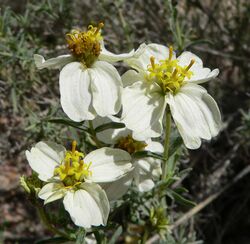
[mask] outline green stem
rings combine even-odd
[[[65,238],[69,240],[71,239],[67,234],[61,231],[56,228],[51,224],[45,211],[43,207],[39,206],[38,202],[36,205],[36,207],[37,209],[40,217],[42,221],[46,228],[52,232],[53,233],[60,236]]]
[[[96,132],[94,128],[93,123],[90,119],[89,121],[89,126],[92,136],[93,139],[95,143],[98,148],[102,148],[100,147],[102,146],[96,135]]]
[[[166,121],[165,134],[164,149],[163,156],[165,160],[164,160],[162,172],[162,180],[165,180],[167,175],[167,166],[169,150],[170,139],[171,127],[171,115],[169,106],[167,106],[166,111]]]

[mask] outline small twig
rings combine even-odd
[[[199,47],[195,46],[197,47],[193,47],[194,49],[199,51],[208,53],[213,54],[213,55],[222,57],[230,59],[242,61],[246,61],[250,62],[250,59],[235,55],[234,55],[227,53],[226,53],[219,51],[207,48]]]
[[[216,199],[224,192],[230,188],[230,187],[236,183],[250,172],[250,165],[244,169],[228,184],[219,191],[218,192],[213,194],[203,201],[201,202],[189,211],[186,213],[180,218],[172,225],[169,227],[169,231],[171,231],[180,225],[184,223],[188,220],[193,216],[199,212]],[[155,242],[160,239],[160,236],[158,234],[154,236],[147,241],[146,244],[151,244]]]

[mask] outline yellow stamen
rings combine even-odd
[[[195,61],[196,60],[192,59],[189,64],[186,68],[185,70],[188,71],[192,66],[195,62]]]
[[[70,187],[68,188],[74,187],[78,184],[80,184],[85,181],[85,178],[91,176],[92,174],[91,170],[89,169],[91,165],[91,163],[87,164],[83,161],[84,155],[83,153],[76,150],[76,148],[77,144],[75,140],[72,143],[72,147],[71,151],[66,151],[65,154],[64,159],[62,162],[59,166],[55,168],[54,173],[55,176],[59,176],[60,179],[63,183],[65,187]]]
[[[167,59],[171,60],[173,56],[173,46],[170,46],[169,49],[169,58]]]
[[[147,75],[146,79],[150,82],[154,82],[158,84],[162,89],[163,93],[167,93],[169,92],[173,94],[176,94],[180,89],[193,74],[193,72],[189,70],[195,62],[194,58],[190,61],[189,65],[185,66],[182,66],[178,64],[179,60],[174,58],[173,55],[173,48],[171,45],[169,48],[169,54],[168,58],[164,60],[160,60],[159,63],[155,63],[155,59],[154,57],[150,57],[150,64],[148,65],[148,69],[149,73]]]
[[[178,69],[176,67],[174,71],[172,74],[172,78],[173,78],[177,75],[178,71]]]
[[[72,153],[75,154],[76,148],[77,143],[76,140],[73,140],[72,143]]]
[[[103,28],[104,24],[103,22],[100,22],[97,27],[94,33],[94,35],[97,35],[102,28]]]
[[[79,165],[79,170],[82,170],[83,169],[84,161],[82,160],[80,160]]]
[[[155,70],[155,57],[151,56],[150,59],[151,65],[153,70],[154,68]]]
[[[80,182],[75,183],[73,186],[66,186],[65,189],[69,189],[74,187],[82,183]]]
[[[70,160],[66,160],[65,163],[65,173],[68,174],[70,167]]]

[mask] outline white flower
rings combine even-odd
[[[98,138],[105,143],[114,145],[115,148],[119,148],[126,151],[131,154],[132,158],[132,163],[135,169],[119,180],[114,183],[110,183],[102,185],[106,192],[108,196],[109,200],[114,200],[119,198],[126,193],[133,180],[139,191],[143,192],[151,190],[154,186],[154,180],[158,180],[162,172],[161,167],[161,160],[151,157],[147,157],[137,158],[133,157],[133,153],[140,151],[150,151],[156,153],[163,153],[163,146],[158,142],[148,139],[145,141],[137,141],[133,139],[131,135],[132,131],[126,128],[116,129],[111,128],[100,132],[97,134]],[[96,127],[103,124],[114,122],[121,123],[120,119],[113,116],[108,117],[104,118],[97,117],[93,122],[94,126]]]
[[[184,52],[177,58],[172,48],[168,48],[164,46],[156,44],[151,44],[147,45],[143,44],[135,53],[133,57],[125,61],[136,70],[129,70],[121,77],[126,87],[123,91],[122,98],[123,111],[122,116],[122,120],[129,129],[133,131],[133,137],[138,140],[145,140],[145,138],[158,137],[162,134],[162,120],[168,104],[173,118],[187,148],[195,149],[201,146],[201,139],[210,140],[212,137],[217,135],[221,127],[221,116],[217,105],[213,98],[208,94],[206,90],[198,84],[205,82],[214,78],[218,75],[219,71],[218,69],[211,70],[203,67],[202,60],[198,57],[190,52]]]
[[[98,183],[110,182],[118,180],[129,172],[132,168],[130,155],[126,152],[122,150],[109,148],[104,148],[98,149],[86,155],[76,150],[75,140],[72,144],[72,150],[68,151],[62,146],[52,143],[38,142],[30,151],[26,151],[26,156],[31,167],[37,173],[39,178],[46,183],[40,191],[38,196],[45,200],[45,204],[59,199],[63,197],[63,203],[65,208],[69,213],[73,222],[77,225],[86,228],[93,226],[104,225],[106,224],[110,209],[108,200],[105,192]]]
[[[46,60],[41,55],[35,54],[34,57],[35,63],[38,69],[49,68],[62,68],[60,74],[59,82],[62,108],[69,118],[75,121],[91,120],[95,118],[97,114],[101,116],[105,116],[115,114],[121,109],[121,92],[122,84],[120,76],[115,68],[111,63],[130,58],[134,53],[133,49],[131,52],[117,55],[110,52],[105,49],[100,30],[104,26],[101,22],[98,27],[89,26],[87,31],[74,30],[70,33],[66,35],[66,38],[71,55],[63,55]]]

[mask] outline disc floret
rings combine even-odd
[[[186,79],[190,79],[193,74],[193,73],[190,69],[194,63],[195,62],[192,58],[188,66],[180,66],[177,59],[172,59],[173,55],[173,49],[171,46],[169,49],[169,56],[168,58],[164,60],[160,60],[158,64],[154,62],[156,61],[155,60],[154,56],[150,57],[150,63],[148,66],[149,76],[148,74],[147,80],[155,82],[159,84],[165,94],[166,93],[171,92],[172,94],[176,94],[179,90],[185,83]]]
[[[85,178],[91,176],[92,174],[91,170],[89,169],[91,165],[91,161],[89,164],[84,163],[83,157],[84,159],[84,155],[83,153],[76,150],[76,141],[72,141],[72,150],[70,151],[66,151],[64,159],[61,164],[57,167],[55,168],[54,173],[55,176],[59,176],[60,179],[66,187],[73,187],[85,181]]]
[[[68,46],[69,49],[74,57],[79,61],[83,63],[86,67],[90,67],[94,62],[100,54],[101,50],[101,46],[100,41],[103,39],[101,33],[101,29],[102,29],[104,25],[101,21],[96,28],[93,25],[89,25],[87,31],[76,30],[72,30],[72,32],[67,34],[66,35],[66,39]]]
[[[134,140],[131,135],[128,135],[128,136],[120,138],[115,145],[115,147],[126,151],[131,154],[136,152],[144,150],[147,145],[145,142]]]

